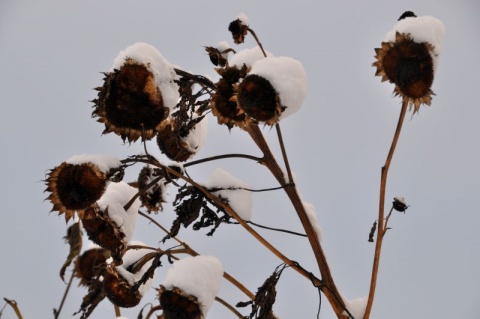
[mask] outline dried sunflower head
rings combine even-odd
[[[438,56],[440,52],[445,30],[442,22],[432,17],[416,17],[412,11],[406,11],[400,18],[393,31],[387,34],[387,41],[382,42],[380,48],[376,48],[376,60],[373,64],[376,69],[376,75],[382,77],[382,82],[387,80],[395,85],[394,94],[402,97],[414,111],[414,113],[418,112],[421,104],[430,105],[434,94],[431,89],[434,79]]]
[[[75,276],[80,279],[80,285],[89,286],[91,283],[93,281],[101,275],[107,266],[107,259],[111,256],[105,249],[101,248],[94,248],[87,250],[75,259]]]
[[[232,101],[235,91],[234,85],[238,83],[240,79],[245,77],[247,73],[247,69],[245,65],[240,69],[236,66],[228,67],[224,69],[218,69],[217,71],[222,77],[216,84],[216,91],[211,100],[210,105],[213,115],[216,116],[219,124],[225,124],[230,129],[235,125],[242,128],[247,125],[246,118],[244,112],[239,112],[236,101]]]
[[[108,214],[108,208],[104,211],[101,210],[97,204],[95,204],[85,211],[82,220],[82,224],[90,240],[101,247],[110,252],[116,264],[121,264],[122,262],[121,257],[124,253],[126,249],[126,244],[125,235],[116,224],[110,218]]]
[[[105,124],[105,133],[113,132],[130,142],[134,141],[143,136],[144,139],[150,139],[155,135],[158,124],[168,116],[169,110],[164,105],[162,94],[155,82],[154,76],[147,66],[129,59],[127,59],[121,68],[105,75],[103,87],[99,88],[98,98],[94,100],[95,106],[93,113],[93,117],[98,117],[98,121]]]
[[[142,296],[138,290],[132,288],[132,286],[128,283],[126,279],[121,276],[118,272],[115,267],[107,267],[107,271],[104,277],[103,284],[103,288],[105,292],[108,299],[114,304],[120,307],[127,308],[134,307],[140,303]]]
[[[139,138],[150,139],[155,136],[159,124],[165,119],[176,104],[179,97],[178,86],[175,82],[176,75],[174,67],[153,47],[145,43],[137,43],[121,51],[116,58],[111,71],[105,74],[103,86],[98,88],[98,97],[94,100],[95,106],[92,116],[98,117],[98,121],[105,124],[104,134],[113,132],[129,142],[135,141]]]
[[[246,76],[244,80],[240,84],[236,86],[237,91],[235,96],[233,96],[231,100],[237,103],[240,110],[238,114],[246,114],[248,118],[258,122],[264,122],[269,125],[273,125],[278,122],[282,111],[282,108],[278,94],[270,82],[262,76],[255,74],[251,74]]]
[[[52,211],[57,211],[61,214],[65,214],[66,221],[73,217],[76,211],[81,219],[82,218],[84,210],[93,205],[103,194],[106,188],[107,182],[107,177],[106,173],[101,171],[95,164],[88,162],[80,164],[73,164],[64,162],[50,171],[45,182],[47,186],[45,191],[51,193],[47,198],[53,205]]]
[[[167,290],[162,284],[158,290],[160,303],[163,310],[163,315],[165,319],[200,319],[204,318],[201,310],[201,306],[199,302],[197,297],[190,295],[186,294],[183,290],[177,287],[173,287]]]
[[[161,152],[167,156],[171,160],[179,162],[183,162],[189,159],[194,153],[188,146],[181,135],[180,128],[179,126],[182,125],[174,118],[169,117],[166,121],[165,120],[162,124],[157,135],[157,144]]]

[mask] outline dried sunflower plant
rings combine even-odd
[[[62,280],[68,268],[72,273],[60,306],[54,310],[54,317],[59,318],[64,300],[74,280],[88,291],[79,305],[77,315],[88,318],[100,302],[110,302],[117,317],[121,317],[121,308],[140,306],[138,318],[189,319],[205,318],[214,300],[228,308],[234,318],[278,318],[274,311],[276,285],[285,269],[297,272],[322,293],[338,318],[369,319],[372,308],[383,240],[393,210],[403,212],[409,207],[403,197],[395,197],[390,211],[385,215],[385,192],[388,172],[407,109],[415,114],[423,104],[430,105],[434,94],[431,89],[445,32],[443,22],[429,16],[417,17],[409,11],[403,14],[376,52],[375,61],[376,75],[394,84],[394,93],[403,99],[397,128],[381,174],[379,210],[367,239],[376,244],[369,295],[354,302],[344,299],[332,276],[320,238],[320,229],[312,206],[303,202],[293,179],[282,137],[280,122],[300,109],[306,93],[306,73],[301,63],[289,57],[275,56],[264,49],[243,13],[228,26],[235,44],[241,44],[248,35],[254,36],[258,46],[237,51],[224,42],[205,48],[219,78],[216,82],[205,77],[184,71],[170,64],[152,45],[137,43],[119,52],[110,71],[106,72],[94,103],[93,117],[105,126],[104,134],[114,133],[127,143],[143,143],[145,152],[122,159],[103,155],[88,155],[74,156],[48,171],[45,182],[48,199],[53,205],[52,210],[64,216],[68,226],[66,238],[71,250],[60,272]],[[252,213],[251,189],[224,170],[217,169],[208,183],[193,180],[188,173],[188,168],[208,161],[220,160],[233,157],[256,161],[272,174],[293,205],[290,213],[298,215],[319,269],[307,269],[281,252],[254,229],[250,221]],[[278,258],[280,264],[254,293],[228,273],[216,257],[199,255],[194,249],[194,243],[187,244],[179,238],[180,228],[208,229],[208,235],[215,235],[216,229],[226,223],[237,223]],[[192,160],[201,147],[205,134],[207,116],[214,116],[219,125],[248,134],[262,153],[261,157],[239,154],[225,154]],[[132,240],[137,218],[144,218],[161,233],[155,246]],[[230,282],[245,295],[245,300],[229,302],[217,295],[222,281]],[[156,215],[168,200],[167,189],[170,194],[175,194],[172,205],[175,218],[170,228],[161,224]],[[269,133],[276,131],[281,153],[281,164],[277,161],[261,130],[266,127]],[[168,164],[149,154],[147,144],[153,140],[163,154],[171,160]],[[158,297],[141,308],[143,295],[154,287]],[[138,179],[127,182],[123,181],[126,169],[139,168]],[[155,274],[160,267],[168,268],[163,282],[155,284]],[[5,300],[21,319],[21,311],[14,300]],[[83,232],[92,243],[83,251]]]

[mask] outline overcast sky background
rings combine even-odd
[[[411,206],[405,215],[397,213],[392,217],[384,243],[377,291],[372,318],[404,319],[409,318],[480,318],[480,216],[479,212],[480,172],[480,110],[478,101],[480,62],[480,3],[476,0],[444,1],[435,0],[395,1],[354,0],[338,1],[137,1],[36,1],[0,0],[0,106],[1,157],[0,296],[17,300],[25,318],[51,318],[53,307],[58,307],[65,287],[58,274],[69,249],[62,239],[66,230],[64,219],[48,213],[52,204],[44,201],[45,173],[73,155],[105,153],[121,157],[142,152],[140,145],[124,145],[117,135],[100,136],[104,126],[91,119],[93,88],[101,84],[101,72],[109,70],[118,51],[140,40],[152,44],[172,63],[194,73],[216,77],[203,48],[224,40],[233,45],[227,26],[241,12],[245,13],[265,48],[276,55],[292,57],[302,62],[308,77],[307,97],[300,112],[282,122],[282,129],[291,165],[304,200],[314,205],[324,234],[323,242],[337,286],[348,300],[365,296],[368,292],[374,245],[367,241],[369,230],[377,216],[380,170],[388,151],[400,110],[400,99],[392,97],[393,86],[374,76],[374,50],[404,11],[412,10],[418,15],[433,15],[445,23],[447,32],[433,88],[436,94],[431,107],[422,106],[419,114],[407,118],[390,171],[386,198],[388,203],[395,196],[404,196]],[[182,230],[179,237],[189,242],[200,253],[220,257],[227,271],[255,291],[280,263],[270,252],[256,244],[242,228],[224,224],[213,238],[205,236],[205,231],[194,233]],[[311,283],[287,268],[279,283],[277,302],[274,309],[280,318],[316,318],[319,296]],[[301,231],[301,227],[282,192],[254,194],[254,222]],[[207,143],[196,158],[232,152],[261,155],[244,132],[219,126],[210,118]],[[213,168],[221,166],[256,189],[277,186],[263,167],[249,161],[228,160],[200,166],[190,171],[193,177],[205,182]],[[314,259],[305,239],[259,230],[289,257],[318,275]],[[134,238],[156,247],[163,234],[140,218]],[[85,291],[74,284],[61,316],[68,319],[78,308]],[[225,281],[219,295],[233,304],[247,299]],[[113,307],[105,300],[91,318],[115,318]],[[214,304],[207,318],[233,318],[218,304]],[[170,226],[172,213],[169,206],[157,217],[166,226]],[[335,318],[324,297],[321,318]],[[275,131],[265,128],[264,132],[276,150]],[[235,49],[254,47],[253,37],[248,36],[246,43]],[[157,273],[156,286],[163,280],[165,267]],[[15,318],[11,309],[5,309],[2,318]],[[136,318],[137,309],[122,312],[130,318]],[[142,304],[154,301],[153,292],[143,299]],[[149,150],[165,160],[151,143]],[[126,180],[136,178],[134,169]]]

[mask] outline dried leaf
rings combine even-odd
[[[374,242],[374,237],[377,226],[377,221],[374,222],[369,234],[369,238],[368,241],[370,242]]]
[[[65,241],[69,243],[70,249],[69,254],[60,271],[60,276],[63,281],[65,281],[64,278],[65,272],[68,267],[72,262],[74,258],[80,254],[82,246],[82,234],[79,222],[77,222],[70,226],[67,231],[67,235],[64,237]]]
[[[262,286],[258,288],[254,301],[241,302],[237,303],[237,307],[244,307],[250,305],[252,306],[252,311],[248,318],[265,319],[277,319],[272,310],[272,309],[276,299],[276,285],[282,273],[286,266],[285,264],[280,265],[282,266],[277,267],[273,273],[270,277],[266,279]]]

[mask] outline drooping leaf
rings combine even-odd
[[[70,250],[66,260],[60,270],[60,276],[63,281],[65,281],[64,278],[65,272],[68,267],[72,262],[74,258],[80,254],[82,246],[82,234],[79,222],[76,222],[67,229],[67,234],[64,238],[69,245],[70,246]]]

